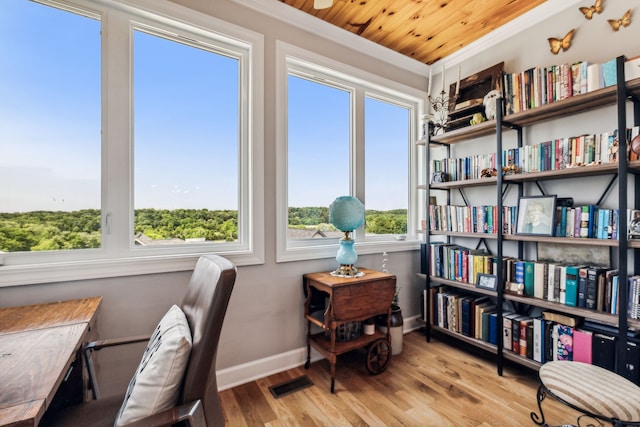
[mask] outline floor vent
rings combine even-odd
[[[269,387],[270,391],[275,398],[279,398],[281,397],[314,385],[313,382],[305,375],[303,376],[289,380],[283,383]]]

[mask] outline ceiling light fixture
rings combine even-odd
[[[333,0],[314,0],[314,6],[313,4],[314,9],[325,9],[331,7],[333,3]]]

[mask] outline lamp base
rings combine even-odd
[[[333,276],[351,278],[359,277],[364,275],[364,273],[358,271],[358,269],[353,265],[341,265],[337,269],[330,273]]]

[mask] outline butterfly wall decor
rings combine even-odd
[[[575,32],[575,28],[569,31],[562,39],[554,38],[548,38],[548,40],[551,52],[556,56],[560,50],[567,51],[571,45],[572,38]]]
[[[602,4],[602,0],[596,0],[595,4],[589,7],[579,7],[580,12],[584,15],[586,19],[591,20],[593,16],[594,13],[600,14],[601,13],[603,9]]]
[[[629,9],[623,16],[621,19],[617,19],[613,20],[609,19],[608,22],[613,30],[613,31],[617,31],[622,27],[626,27],[630,25],[631,21],[631,9]]]

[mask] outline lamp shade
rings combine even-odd
[[[365,208],[358,198],[351,196],[340,196],[335,199],[333,203],[329,207],[329,220],[332,225],[343,232],[349,232],[354,230],[361,226],[364,222],[365,216]]]

